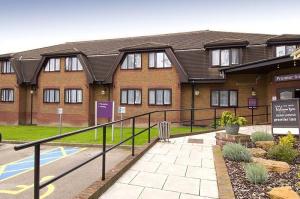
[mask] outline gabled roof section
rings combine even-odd
[[[225,39],[221,39],[214,41],[209,42],[204,45],[204,48],[207,49],[221,48],[232,47],[245,47],[250,43],[246,40],[240,39],[225,38],[223,38]]]
[[[50,52],[48,52],[41,54],[41,56],[50,57],[66,56],[81,54],[83,54],[82,52],[75,48],[69,48],[71,49],[66,49],[58,50]]]
[[[121,53],[123,51],[131,52],[129,51],[147,51],[163,49],[167,48],[171,48],[171,46],[167,44],[160,43],[154,42],[146,42],[148,43],[144,43],[132,46],[127,47],[120,49]]]
[[[285,44],[300,43],[300,35],[288,34],[282,34],[284,35],[275,36],[267,40],[267,44],[270,45],[276,45]]]

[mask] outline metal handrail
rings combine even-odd
[[[151,129],[158,124],[151,125],[151,115],[155,113],[163,113],[164,119],[166,121],[168,112],[177,112],[190,111],[190,120],[186,120],[185,122],[190,122],[190,129],[192,133],[193,131],[194,121],[202,121],[213,120],[215,130],[217,127],[217,119],[220,119],[217,116],[217,110],[224,109],[228,110],[233,108],[236,116],[237,109],[246,108],[250,108],[247,106],[242,106],[240,107],[231,107],[209,108],[196,108],[174,109],[168,109],[153,111],[130,117],[90,127],[85,128],[67,133],[23,144],[13,147],[16,151],[31,147],[34,147],[34,199],[40,199],[39,193],[41,189],[61,178],[78,169],[92,161],[102,156],[102,180],[105,180],[106,153],[131,140],[131,144],[132,156],[136,155],[135,154],[135,137],[147,131],[148,131],[148,143],[150,143],[151,133]],[[102,152],[99,153],[79,164],[51,179],[47,181],[40,184],[40,146],[41,144],[71,136],[86,132],[92,130],[98,129],[99,128],[103,128],[102,145]],[[118,123],[122,122],[132,120],[132,135],[107,149],[106,148],[106,130],[107,126]],[[136,118],[142,117],[144,116],[148,116],[148,127],[136,133],[135,134],[135,130]],[[194,111],[205,111],[208,110],[214,110],[214,118],[207,118],[199,120],[194,119]],[[266,108],[266,114],[254,114],[254,109],[251,109],[251,115],[245,115],[244,117],[251,117],[252,125],[254,120],[253,118],[256,116],[266,115],[266,119],[268,123],[269,109],[269,105],[260,105],[255,108],[264,107]]]

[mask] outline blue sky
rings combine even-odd
[[[247,32],[281,34],[285,33],[292,34],[300,34],[300,24],[299,0],[204,0],[119,0],[7,0],[0,0],[0,22],[1,26],[0,37],[0,53],[15,52],[30,49],[72,41],[92,40],[110,38],[178,32],[198,30],[213,30]]]

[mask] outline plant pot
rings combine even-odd
[[[239,128],[240,126],[236,124],[234,125],[226,125],[225,128],[226,133],[234,135],[237,135],[239,131]]]

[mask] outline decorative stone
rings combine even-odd
[[[259,141],[255,142],[256,147],[262,148],[263,149],[267,151],[273,146],[275,145],[275,142],[273,141]]]
[[[257,157],[261,158],[265,156],[267,152],[264,150],[260,148],[251,148],[249,149],[251,154],[252,154],[253,157]]]
[[[250,135],[240,134],[235,135],[231,134],[228,134],[224,132],[220,132],[216,133],[216,144],[222,147],[223,146],[228,143],[239,143],[243,145],[246,145],[251,142]]]
[[[280,187],[274,188],[269,192],[268,193],[269,197],[272,199],[300,199],[299,195],[294,191],[293,192],[292,187],[288,186],[284,186],[286,187]]]
[[[280,161],[268,160],[266,159],[253,157],[252,159],[254,163],[258,163],[261,164],[266,167],[267,170],[270,171],[281,173],[285,173],[290,171],[290,167],[288,163]]]

